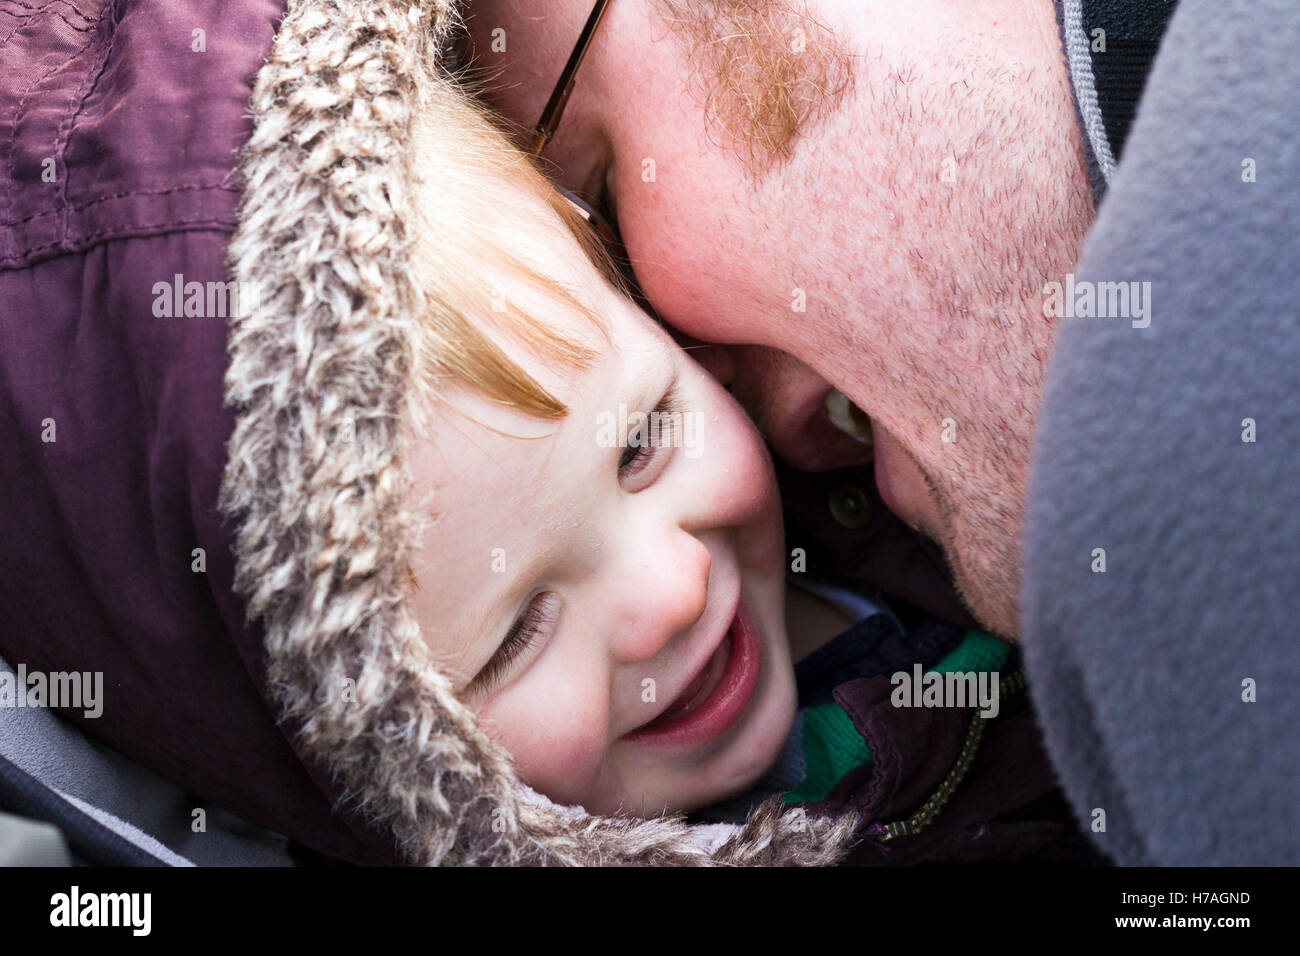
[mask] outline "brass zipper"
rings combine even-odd
[[[983,736],[987,720],[975,714],[972,718],[965,740],[954,765],[935,791],[914,813],[904,819],[890,823],[876,825],[884,831],[878,838],[878,842],[885,842],[899,836],[907,836],[919,833],[932,822],[949,800],[970,768]],[[1010,696],[1024,688],[1024,676],[1022,668],[999,678],[999,697]]]

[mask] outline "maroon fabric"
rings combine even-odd
[[[776,469],[781,490],[788,548],[804,548],[809,577],[858,591],[877,590],[889,598],[895,611],[907,612],[901,601],[925,613],[920,616],[900,614],[908,625],[929,615],[964,628],[981,627],[956,594],[948,565],[941,549],[888,510],[880,498],[871,465],[814,473],[799,472],[776,460]],[[871,518],[860,528],[846,528],[835,519],[830,506],[831,498],[842,488],[852,488],[863,495]]]
[[[866,820],[864,838],[844,864],[852,866],[1040,862],[1106,864],[1079,829],[1061,793],[1025,690],[1001,698],[999,715],[989,719],[973,761],[941,812],[918,834],[878,842],[878,825],[903,820],[916,811],[935,791],[953,767],[973,718],[973,710],[949,708],[896,708],[889,699],[894,688],[888,676],[845,681],[833,694],[871,750],[873,761],[842,779],[825,801],[804,805],[811,814],[837,814],[853,808]],[[1017,666],[1014,652],[1007,669]]]
[[[232,532],[215,509],[233,416],[221,406],[228,318],[154,316],[154,283],[225,281],[224,257],[240,195],[229,179],[237,150],[252,130],[247,108],[253,80],[268,51],[284,7],[278,0],[171,0],[155,2],[0,0],[0,501],[0,655],[33,671],[103,671],[105,703],[98,720],[66,712],[84,731],[190,791],[328,855],[363,863],[396,861],[391,839],[332,809],[327,778],[299,759],[261,695],[263,664],[260,634],[243,623],[244,609],[232,593]],[[191,570],[196,547],[205,551],[206,572]],[[42,440],[52,419],[55,441]]]

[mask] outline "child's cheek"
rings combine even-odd
[[[509,688],[486,705],[479,715],[484,729],[511,753],[520,778],[535,790],[562,804],[584,804],[596,790],[608,747],[608,713],[590,703],[594,693],[587,699],[579,692],[546,687],[547,681],[539,680],[535,689],[525,685]]]
[[[726,449],[725,511],[740,530],[738,541],[741,562],[751,572],[771,573],[777,583],[783,578],[784,529],[780,514],[780,502],[771,459],[760,435],[746,414],[728,394],[718,408],[715,427],[725,435]]]
[[[720,459],[726,462],[729,484],[734,495],[755,499],[757,508],[763,509],[777,505],[777,492],[771,460],[761,436],[753,422],[735,400],[724,392],[716,403],[708,424],[714,430],[713,441]]]

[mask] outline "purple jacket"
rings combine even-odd
[[[328,782],[295,752],[260,693],[263,654],[258,631],[244,627],[244,611],[232,590],[231,532],[215,508],[233,417],[222,405],[227,320],[157,315],[162,283],[225,281],[224,259],[240,193],[228,181],[237,151],[251,131],[247,100],[284,8],[278,0],[132,2],[58,1],[0,6],[0,163],[3,169],[0,280],[0,654],[33,670],[103,671],[106,702],[98,720],[67,713],[85,732],[201,796],[330,855],[362,863],[396,860],[387,838],[332,810]]]

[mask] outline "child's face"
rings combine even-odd
[[[419,493],[432,490],[434,519],[418,557],[416,610],[426,641],[484,727],[512,754],[522,780],[559,803],[583,805],[589,812],[689,810],[741,791],[757,780],[776,758],[792,726],[796,694],[784,622],[784,544],[773,472],[759,435],[734,400],[647,316],[608,286],[558,227],[523,246],[541,271],[569,284],[608,327],[608,343],[590,322],[518,282],[499,285],[531,315],[554,317],[554,328],[600,354],[592,368],[576,373],[550,367],[501,339],[513,358],[570,409],[560,422],[540,422],[465,389],[452,392],[435,417],[434,433],[414,440],[411,464]],[[661,428],[658,447],[636,447],[636,412],[651,413],[671,394],[680,418]]]

